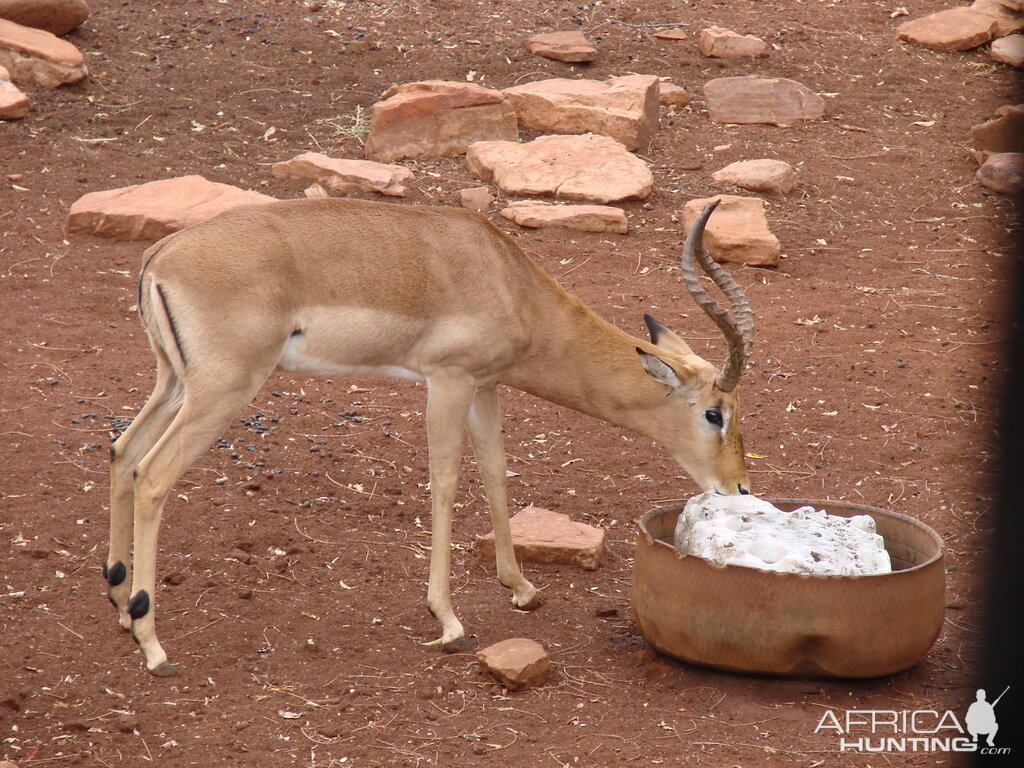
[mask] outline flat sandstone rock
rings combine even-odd
[[[526,688],[542,685],[550,678],[553,670],[550,658],[543,646],[535,641],[524,638],[512,638],[492,645],[478,652],[477,659],[483,668],[509,690],[522,690]]]
[[[86,231],[96,235],[126,240],[155,240],[239,205],[275,202],[275,198],[223,184],[209,181],[197,175],[155,181],[122,188],[88,193],[72,204],[67,223],[68,231]]]
[[[354,190],[375,192],[383,195],[405,197],[406,189],[403,183],[414,178],[413,172],[404,167],[365,160],[333,158],[320,153],[306,152],[286,161],[275,163],[272,167],[272,174],[278,178],[290,178],[316,181],[328,190],[345,193]]]
[[[741,58],[767,56],[769,51],[768,45],[764,40],[752,35],[741,35],[731,30],[715,26],[701,30],[698,40],[699,52],[706,57],[723,58]]]
[[[30,106],[28,97],[10,81],[10,76],[5,67],[0,66],[0,120],[7,120],[20,119],[28,113]]]
[[[592,61],[598,56],[598,51],[582,32],[576,31],[563,31],[537,34],[527,39],[527,46],[531,53],[547,58],[568,63],[583,63]]]
[[[603,81],[587,79],[547,79],[508,88],[503,91],[515,110],[520,126],[551,134],[576,134],[593,133],[614,137],[628,149],[635,150],[646,145],[659,124],[659,79],[652,75],[628,75]]]
[[[678,28],[664,28],[656,30],[651,35],[656,38],[670,40],[683,40],[687,38],[687,34],[685,30]]]
[[[785,161],[768,159],[755,159],[735,162],[713,173],[711,178],[715,181],[729,183],[742,188],[757,192],[786,194],[795,187],[795,173],[793,167]]]
[[[764,201],[759,198],[727,195],[719,195],[713,198],[697,199],[687,202],[683,209],[683,229],[688,231],[705,206],[717,198],[721,201],[707,222],[704,235],[704,245],[710,255],[718,262],[730,262],[754,266],[774,267],[779,263],[781,247],[777,238],[769,229],[764,210]]]
[[[993,41],[990,47],[990,55],[993,60],[1018,68],[1024,67],[1024,34],[1012,34]]]
[[[12,80],[17,82],[28,81],[51,88],[80,81],[88,74],[82,53],[72,44],[46,31],[25,26],[0,18],[0,64],[9,70]]]
[[[460,190],[459,195],[459,203],[461,207],[482,212],[487,211],[493,203],[495,198],[488,187],[473,187]]]
[[[762,123],[783,126],[793,125],[801,121],[815,120],[821,117],[824,111],[824,102],[816,93],[800,82],[783,78],[769,78],[757,76],[740,76],[712,79],[705,84],[704,91],[711,120],[721,123],[750,124]]]
[[[997,23],[993,17],[966,7],[958,7],[937,12],[920,18],[905,22],[898,27],[897,36],[899,40],[915,44],[938,51],[951,52],[968,50],[979,46],[992,39]]]
[[[972,10],[990,17],[997,21],[993,31],[993,38],[1001,38],[1024,29],[1024,14],[1021,10],[1012,8],[1006,3],[1001,0],[976,0],[968,7]]]
[[[513,201],[501,211],[502,216],[524,227],[539,228],[558,226],[575,230],[595,232],[611,232],[625,235],[629,229],[624,209],[611,206],[589,205],[562,205],[530,200]]]
[[[588,134],[579,136],[542,136],[531,142],[484,141],[473,144],[467,153],[467,163],[471,171],[487,182],[492,182],[506,193],[527,196],[548,196],[602,204],[647,197],[653,188],[653,175],[645,162],[628,151],[620,142],[608,137]]]
[[[690,98],[688,92],[683,88],[677,85],[665,82],[659,83],[659,101],[662,106],[677,107],[684,107],[689,104]]]
[[[471,83],[432,80],[397,85],[385,92],[382,100],[373,105],[371,128],[364,147],[364,154],[369,159],[385,163],[408,157],[431,156],[452,156],[464,153],[472,143],[483,140],[517,140],[518,126],[514,110],[501,92]]]
[[[572,565],[589,570],[597,570],[604,552],[605,530],[572,520],[567,515],[536,507],[526,507],[510,519],[513,542],[517,558],[524,561]],[[493,532],[479,539],[479,547],[482,556],[493,557],[495,549]]]
[[[45,30],[57,36],[66,34],[81,25],[89,15],[89,8],[85,0],[0,0],[0,18],[15,22],[21,25]]]
[[[977,177],[984,186],[1000,194],[1013,195],[1020,195],[1024,190],[1024,154],[1020,153],[1006,152],[991,155],[981,166],[977,172]]]
[[[972,127],[971,134],[972,145],[977,155],[982,162],[989,154],[1007,152],[1024,152],[1024,105],[1005,105],[997,110],[997,117]]]

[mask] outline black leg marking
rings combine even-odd
[[[103,569],[104,577],[111,587],[117,586],[124,582],[126,575],[126,567],[122,562],[118,561],[108,569],[106,563]]]
[[[472,646],[467,639],[463,636],[447,642],[442,645],[442,650],[446,653],[463,653],[472,651]]]
[[[167,297],[163,286],[158,283],[156,285],[157,293],[162,303],[165,314],[170,324],[173,337],[178,353],[183,363],[187,366],[188,360],[183,349],[182,340],[178,328],[173,315],[168,305]]]
[[[526,605],[520,606],[514,606],[518,611],[528,612],[536,610],[544,603],[538,591],[534,596]]]
[[[141,590],[130,599],[128,605],[128,613],[133,620],[141,619],[149,612],[150,604],[150,598],[148,594],[145,590]]]
[[[165,661],[153,670],[147,670],[153,675],[159,677],[167,677],[174,676],[177,672],[176,666],[167,661]]]
[[[115,446],[111,445],[109,449],[109,453],[111,462],[115,462],[117,455]]]

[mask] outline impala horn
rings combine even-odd
[[[712,259],[703,246],[703,238],[705,226],[711,214],[722,200],[716,199],[705,207],[692,226],[685,241],[681,262],[683,282],[695,301],[723,332],[728,345],[728,355],[716,381],[717,388],[725,393],[735,389],[748,357],[754,338],[754,315],[743,289],[728,273]],[[695,259],[700,262],[702,269],[721,290],[730,303],[732,314],[722,308],[702,286],[695,267]]]

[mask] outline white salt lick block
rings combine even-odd
[[[882,537],[876,533],[874,520],[868,514],[845,518],[806,506],[789,512],[780,510],[768,502],[753,496],[727,496],[711,493],[704,493],[689,499],[678,519],[675,531],[675,544],[681,553],[697,556],[722,565],[737,565],[772,571],[819,575],[844,576],[890,573],[893,568]]]

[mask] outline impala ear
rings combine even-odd
[[[676,334],[664,326],[649,314],[644,314],[644,320],[647,327],[653,344],[668,352],[682,356],[694,355],[692,349]]]
[[[674,390],[686,389],[692,377],[692,371],[687,368],[675,368],[657,356],[647,353],[637,346],[636,350],[640,357],[645,371],[656,381],[670,387]]]

